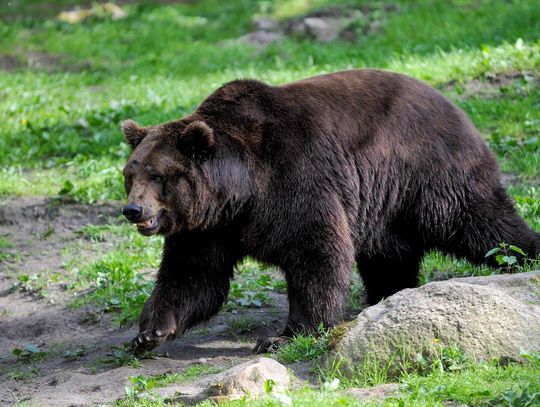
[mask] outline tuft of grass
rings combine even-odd
[[[3,235],[5,236],[0,236],[0,249],[5,249],[14,247],[14,245],[7,237],[7,235]]]
[[[248,315],[244,316],[238,316],[238,315],[233,318],[230,318],[227,322],[231,331],[234,333],[242,333],[249,332],[261,325],[261,321],[254,317]]]
[[[79,236],[81,236],[91,241],[96,242],[102,242],[106,241],[112,237],[120,237],[126,233],[126,228],[118,225],[108,224],[103,225],[99,225],[87,224],[74,232]]]
[[[433,281],[444,280],[457,277],[478,276],[486,276],[494,274],[497,271],[485,266],[475,266],[464,260],[455,258],[437,251],[434,251],[427,254],[424,258],[421,265],[420,280],[420,284],[425,284]]]
[[[327,351],[330,338],[329,330],[327,330],[321,325],[316,336],[312,335],[297,334],[292,338],[290,342],[280,347],[273,355],[276,359],[282,363],[292,363],[313,360],[321,357]]]
[[[24,381],[40,375],[40,370],[35,367],[31,366],[26,368],[20,368],[18,367],[7,370],[2,376],[16,381]]]
[[[13,249],[15,246],[13,242],[8,239],[8,235],[1,236],[0,234],[0,262],[10,261],[17,260],[17,255],[13,253],[13,251],[8,249]]]

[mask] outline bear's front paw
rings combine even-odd
[[[289,342],[291,338],[284,336],[277,336],[275,337],[259,338],[255,346],[254,351],[256,353],[263,353],[272,352],[276,350]]]
[[[131,348],[136,355],[140,355],[155,348],[165,341],[174,339],[175,335],[175,331],[167,331],[156,329],[151,329],[140,332],[131,342]]]

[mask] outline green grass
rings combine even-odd
[[[4,262],[8,260],[12,259],[15,257],[11,250],[9,250],[15,247],[14,243],[10,240],[9,239],[9,235],[0,235],[0,262]]]
[[[0,235],[0,249],[5,249],[14,247],[14,244],[8,239],[7,235],[3,236]]]
[[[149,239],[139,234],[129,225],[124,224],[119,226],[108,225],[100,227],[91,225],[81,229],[80,234],[91,239],[104,240],[111,236],[117,236],[112,249],[94,259],[83,261],[76,257],[65,265],[69,272],[74,274],[75,280],[70,287],[75,296],[74,306],[78,306],[89,303],[94,305],[99,311],[112,313],[116,322],[120,325],[137,319],[143,306],[153,287],[151,276],[146,276],[142,273],[153,271],[159,266],[160,255],[162,244],[162,238],[158,237]]]
[[[407,403],[424,405],[430,403],[434,404],[449,400],[459,403],[473,406],[484,405],[533,406],[540,404],[540,365],[537,360],[533,363],[527,363],[523,365],[513,364],[501,366],[493,362],[474,364],[467,368],[457,372],[434,372],[426,376],[413,375],[403,380],[404,393],[401,399]]]
[[[249,332],[253,330],[261,325],[261,321],[257,318],[249,315],[244,316],[240,315],[234,315],[226,321],[226,322],[230,329],[230,332],[234,334]]]

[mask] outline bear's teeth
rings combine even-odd
[[[143,222],[136,224],[140,227],[146,227],[150,225],[151,224],[151,220],[151,219],[144,222]]]

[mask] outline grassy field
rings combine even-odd
[[[16,0],[0,2],[0,196],[41,195],[88,204],[124,199],[121,169],[129,151],[119,130],[121,121],[130,117],[146,126],[188,115],[213,90],[228,80],[250,77],[277,84],[325,72],[351,68],[374,67],[409,74],[438,88],[468,113],[498,157],[507,186],[520,212],[534,229],[540,232],[540,2],[521,0],[386,1],[340,0],[256,0],[168,2],[130,2],[122,6],[128,17],[114,21],[103,12],[74,25],[54,19],[58,11],[82,2],[63,0],[45,2]],[[439,405],[444,399],[474,405],[533,405],[540,402],[539,360],[534,356],[526,365],[466,364],[456,371],[416,372],[363,384],[400,380],[404,394],[387,405]],[[119,324],[135,320],[151,286],[138,272],[157,266],[160,241],[143,239],[124,226],[114,225],[81,229],[81,237],[98,240],[103,236],[129,236],[92,261],[74,258],[65,269],[76,276],[69,289],[82,290],[99,279],[98,289],[76,301],[78,305],[89,302],[114,309]],[[318,42],[291,36],[261,49],[243,43],[237,38],[251,31],[253,18],[265,16],[284,20],[338,3],[356,8],[369,3],[380,28],[353,41]],[[252,301],[264,302],[269,288],[283,290],[282,283],[260,278],[262,266],[246,262],[239,272],[246,277],[234,286],[229,307]],[[424,261],[422,283],[453,276],[489,274],[494,272],[432,252]],[[350,405],[359,403],[331,390],[314,391],[305,389],[291,394],[296,404]],[[9,247],[9,236],[0,236],[0,245]],[[270,396],[259,404],[280,405]],[[288,360],[302,357],[289,348]],[[311,339],[303,339],[309,348],[317,347]],[[135,255],[128,258],[122,254],[128,249]],[[251,297],[242,297],[247,289]]]

